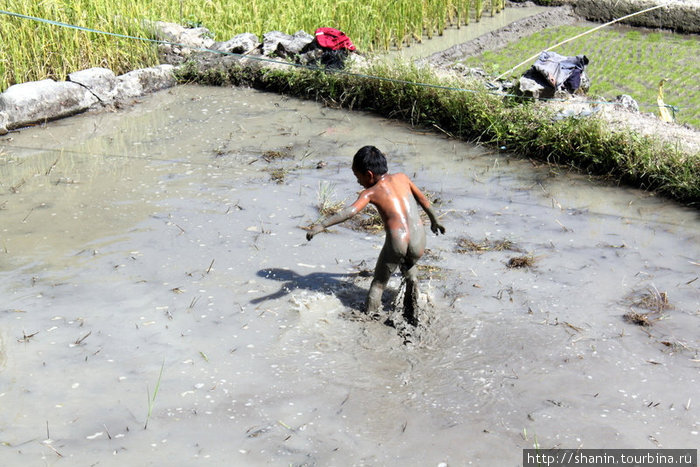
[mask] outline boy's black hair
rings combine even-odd
[[[357,171],[363,173],[370,171],[376,175],[382,175],[388,172],[386,157],[380,150],[373,146],[369,145],[358,150],[353,159],[352,168]]]

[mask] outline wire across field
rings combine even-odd
[[[552,50],[563,55],[585,55],[591,60],[585,70],[591,81],[590,96],[611,100],[621,94],[628,94],[638,101],[641,112],[655,112],[659,83],[663,78],[668,80],[664,85],[664,102],[678,109],[675,116],[679,123],[686,123],[700,129],[700,70],[697,65],[700,52],[700,40],[695,36],[686,36],[665,32],[652,32],[624,27],[615,27],[604,29]],[[561,41],[585,32],[591,26],[563,26],[538,33],[496,51],[489,51],[464,61],[468,66],[484,68],[489,73],[497,74],[507,70],[522,59]],[[524,66],[512,72],[518,76],[526,70]]]

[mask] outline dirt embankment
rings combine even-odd
[[[566,2],[573,5],[576,13],[587,20],[599,22],[607,22],[662,4],[666,6],[626,19],[622,23],[634,26],[667,29],[682,33],[690,33],[695,34],[700,33],[700,3],[696,0],[570,0]]]

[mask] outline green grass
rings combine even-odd
[[[407,44],[426,35],[440,34],[446,26],[463,24],[486,11],[503,9],[503,0],[365,0],[360,2],[348,0],[314,0],[313,7],[305,0],[5,0],[0,8],[7,11],[93,29],[140,37],[152,37],[151,33],[143,24],[143,20],[172,22],[190,26],[203,25],[213,33],[215,40],[224,41],[240,33],[251,32],[261,38],[264,33],[276,30],[292,34],[300,29],[312,34],[320,26],[336,27],[346,32],[361,51],[382,50]],[[0,14],[0,92],[13,84],[47,78],[62,80],[71,72],[95,66],[108,67],[118,74],[157,63],[157,53],[154,45],[144,42],[67,29],[52,25]]]
[[[213,72],[201,70],[194,61],[178,71],[181,82],[198,82],[223,85],[250,85],[257,88],[320,101],[333,106],[372,111],[381,115],[428,127],[437,126],[458,138],[496,145],[506,145],[513,151],[531,158],[573,167],[592,174],[605,175],[617,183],[623,183],[653,191],[688,204],[700,203],[700,154],[685,154],[677,147],[629,132],[612,133],[604,122],[596,118],[555,120],[547,107],[538,103],[522,103],[512,98],[505,98],[486,92],[461,92],[433,87],[417,86],[406,82],[428,83],[441,86],[477,89],[484,84],[447,80],[438,76],[430,69],[399,62],[391,64],[375,63],[362,73],[385,78],[378,80],[357,74],[335,73],[302,69],[265,69],[258,66],[245,68],[234,63]],[[210,80],[212,76],[218,77],[215,83]]]
[[[686,123],[700,129],[700,69],[697,64],[700,53],[700,40],[694,36],[685,36],[664,32],[647,33],[625,28],[599,30],[552,50],[563,55],[585,55],[591,60],[585,70],[592,82],[589,94],[592,98],[600,97],[611,100],[620,94],[629,94],[639,103],[641,112],[656,112],[656,99],[659,81],[664,78],[668,79],[664,86],[665,103],[677,107],[676,119],[680,123]],[[506,71],[522,61],[523,57],[529,57],[565,39],[575,36],[591,28],[578,26],[564,26],[543,31],[497,51],[488,52],[464,61],[468,66],[484,68],[489,73],[498,74]],[[513,76],[520,76],[532,63],[528,63],[515,71]]]

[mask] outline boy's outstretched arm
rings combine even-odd
[[[426,213],[430,220],[431,224],[430,228],[433,233],[437,234],[441,233],[444,234],[445,230],[444,226],[440,224],[434,211],[432,208],[431,204],[425,195],[415,185],[411,180],[410,184],[412,193],[414,197],[418,203]]]
[[[307,232],[306,237],[309,241],[317,234],[329,227],[343,222],[352,217],[367,206],[369,202],[369,196],[363,192],[353,204],[347,206],[337,213],[326,219],[325,219],[320,223],[311,227],[311,229]]]

